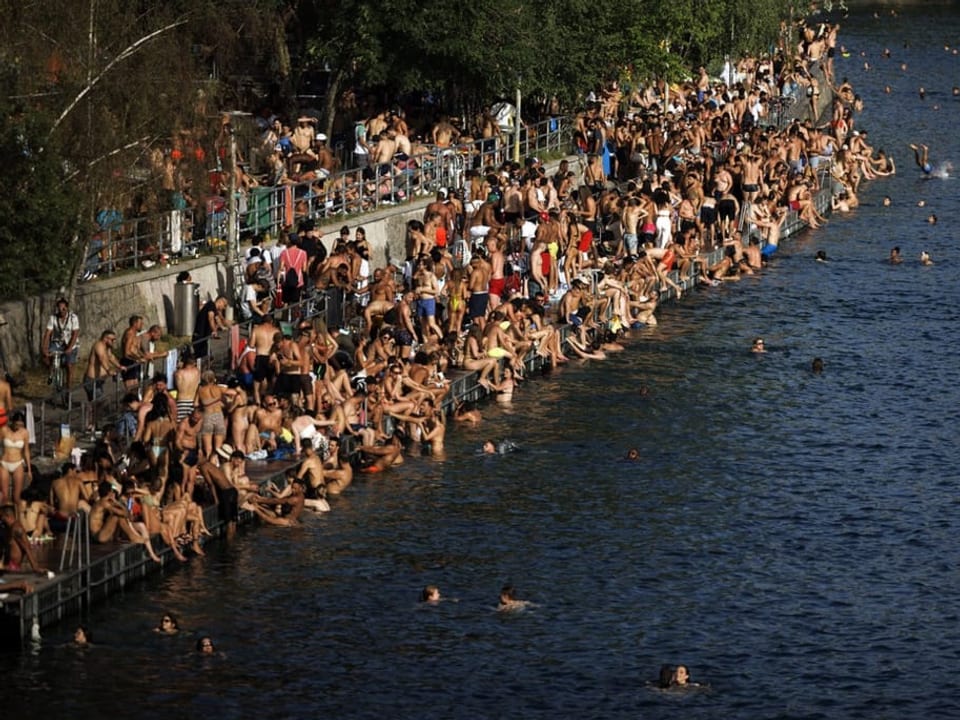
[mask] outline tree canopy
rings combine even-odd
[[[347,94],[372,94],[386,103],[415,93],[449,114],[468,114],[520,88],[527,97],[552,98],[569,108],[603,81],[660,77],[680,79],[701,63],[716,72],[723,57],[767,50],[776,36],[784,5],[776,0],[559,0],[537,3],[526,0],[467,3],[451,0],[35,0],[0,0],[0,177],[8,191],[1,201],[0,236],[6,248],[34,248],[34,252],[0,254],[0,296],[6,297],[67,284],[81,262],[96,210],[104,205],[125,206],[135,196],[149,199],[162,173],[158,158],[177,142],[192,149],[198,187],[214,161],[218,110],[256,111],[263,105],[288,116],[298,108],[298,95],[308,87],[322,98],[320,110],[329,133],[339,116],[348,113]]]

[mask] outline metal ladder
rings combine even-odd
[[[64,567],[80,569],[90,566],[90,539],[88,527],[88,518],[87,513],[80,511],[68,517],[66,530],[63,540],[59,570],[62,574]]]

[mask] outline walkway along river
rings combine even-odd
[[[81,610],[93,602],[105,599],[122,590],[129,584],[163,568],[175,567],[177,563],[168,547],[160,550],[162,544],[157,537],[154,544],[163,561],[159,566],[150,560],[141,545],[127,545],[118,550],[109,550],[89,544],[87,528],[80,517],[53,546],[45,548],[45,565],[54,569],[54,577],[35,580],[36,592],[26,595],[0,593],[0,640],[6,645],[14,638],[25,642],[32,633]],[[454,371],[451,375],[451,391],[444,405],[449,413],[457,402],[483,399],[488,393],[487,389],[477,383],[477,372]],[[289,461],[249,462],[250,476],[255,482],[284,484],[284,471],[295,463]],[[216,506],[205,509],[205,522],[214,534],[223,535],[225,527],[218,517]],[[784,224],[783,237],[787,238],[806,227],[792,210]],[[817,207],[823,212],[829,213],[831,188],[824,174],[826,184],[816,196]],[[695,287],[695,276],[681,277],[674,271],[671,278],[685,291]],[[526,359],[526,366],[530,371],[542,368],[543,358],[532,351]],[[704,255],[704,263],[708,266],[718,261],[724,249],[720,248]],[[661,295],[666,300],[674,299],[675,294],[672,288],[665,288]],[[245,511],[240,519],[246,523],[254,517]],[[7,574],[13,580],[17,575]]]

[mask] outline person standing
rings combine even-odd
[[[92,430],[96,420],[98,402],[102,399],[104,380],[107,376],[115,376],[122,369],[113,352],[113,347],[116,341],[116,334],[111,330],[105,330],[92,348],[89,355],[84,380],[84,388],[89,402],[93,404],[93,411],[90,428]]]
[[[144,324],[144,318],[138,315],[134,315],[129,318],[128,328],[124,331],[121,341],[121,355],[120,364],[123,368],[122,374],[125,390],[134,390],[138,388],[140,383],[141,365],[144,359],[140,342],[140,334]]]
[[[174,386],[177,392],[176,400],[177,408],[177,418],[178,422],[189,416],[196,403],[196,395],[200,384],[201,376],[194,357],[188,351],[182,358],[182,366],[174,372]]]
[[[288,244],[279,256],[279,269],[277,281],[283,292],[283,299],[285,304],[295,304],[299,302],[304,288],[304,276],[307,265],[308,255],[299,245],[299,239],[291,234]]]
[[[19,514],[21,496],[25,483],[32,482],[32,470],[29,432],[25,425],[25,416],[21,410],[13,413],[8,424],[0,428],[0,443],[2,443],[2,458],[0,458],[0,503],[11,501]]]
[[[61,361],[64,365],[66,373],[66,388],[71,386],[73,366],[77,363],[79,352],[79,333],[80,327],[77,315],[69,310],[69,303],[66,298],[62,297],[56,300],[55,311],[48,320],[42,342],[42,354],[44,362],[47,366],[51,367],[51,352],[62,352]]]

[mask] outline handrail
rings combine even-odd
[[[258,185],[237,193],[240,234],[268,234],[275,237],[304,220],[323,221],[375,212],[436,194],[440,188],[461,189],[467,186],[467,173],[476,158],[489,158],[502,162],[512,157],[514,134],[502,133],[492,154],[483,138],[445,147],[424,144],[424,151],[408,158],[397,158],[379,167],[359,167],[328,174],[321,172],[310,179],[278,185]],[[102,211],[103,224],[94,235],[84,264],[83,279],[88,280],[122,270],[150,268],[152,263],[176,262],[177,258],[224,251],[226,245],[228,217],[225,198],[211,194],[202,210],[191,208],[170,210],[160,213],[124,219],[118,211]],[[526,127],[521,133],[521,157],[564,151],[571,146],[572,130],[570,118],[564,116],[549,119]]]

